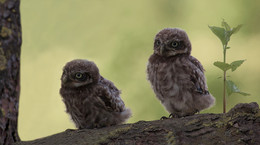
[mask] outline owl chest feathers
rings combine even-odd
[[[86,116],[89,114],[95,114],[103,112],[119,112],[123,111],[124,107],[124,104],[120,97],[120,91],[112,84],[107,81],[102,79],[99,83],[91,86],[75,89],[68,89],[62,88],[61,93],[68,112],[72,114],[74,114],[78,116],[82,115]]]
[[[148,69],[148,78],[151,82],[152,86],[154,90],[157,95],[156,96],[160,99],[162,103],[168,99],[172,98],[181,99],[181,95],[185,90],[190,89],[189,81],[190,77],[188,73],[186,71],[186,66],[184,65],[185,57],[180,57],[165,59],[155,59],[156,56],[152,56],[149,60]]]
[[[62,93],[63,100],[66,106],[67,110],[67,112],[71,113],[72,117],[75,115],[76,116],[83,116],[86,114],[87,114],[92,110],[90,109],[94,107],[93,104],[96,101],[90,101],[93,97],[93,93],[88,89],[71,89],[73,90],[66,89],[62,89],[65,91],[61,91]]]

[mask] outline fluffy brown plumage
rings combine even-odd
[[[154,47],[154,53],[150,56],[147,68],[148,78],[157,97],[161,102],[164,106],[168,112],[170,112],[173,116],[180,117],[192,115],[199,111],[207,108],[213,105],[215,101],[215,99],[208,91],[203,67],[197,59],[190,55],[191,51],[191,44],[187,35],[185,31],[177,28],[167,28],[162,30],[155,36]]]
[[[120,91],[116,88],[112,82],[104,78],[99,74],[99,70],[96,65],[92,62],[87,60],[77,59],[69,62],[65,65],[63,69],[63,73],[61,79],[61,84],[60,93],[62,97],[65,104],[67,113],[69,113],[77,128],[81,129],[84,128],[97,128],[115,125],[120,124],[126,121],[131,115],[130,109],[125,108],[125,104],[120,97]]]

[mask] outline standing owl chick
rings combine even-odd
[[[114,85],[111,81],[107,80],[100,75],[98,67],[92,62],[87,60],[77,59],[69,62],[65,65],[63,69],[63,73],[61,79],[61,84],[60,93],[62,97],[65,104],[67,113],[69,113],[77,128],[81,129],[86,128],[90,129],[93,128],[97,128],[115,125],[120,124],[126,121],[131,115],[130,109],[125,108],[125,104],[120,97],[120,92]]]
[[[207,108],[213,105],[215,101],[215,99],[208,91],[203,67],[197,59],[190,55],[191,51],[191,44],[187,35],[185,31],[178,28],[167,28],[162,30],[155,36],[154,45],[154,53],[150,56],[147,68],[148,78],[155,93],[157,98],[159,99],[169,113],[173,116],[178,117],[182,117],[192,115],[199,111]]]

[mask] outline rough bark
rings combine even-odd
[[[18,106],[19,102],[20,82],[20,62],[21,40],[21,35],[20,12],[19,8],[20,0],[0,0],[0,144],[6,145],[14,143],[12,142],[20,141],[17,130]]]
[[[47,137],[31,141],[19,142],[14,145],[65,145],[72,145],[76,144],[78,145],[95,144],[124,145],[150,145],[179,144],[196,145],[201,144],[206,145],[217,144],[238,145],[251,144],[260,145],[260,115],[258,103],[251,103],[249,104],[238,104],[226,114],[199,114],[187,117],[152,121],[142,121],[132,124],[126,124],[117,126],[107,127],[99,129],[70,130]]]

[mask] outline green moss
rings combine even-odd
[[[253,129],[252,131],[251,129],[248,134],[253,135],[254,133]]]
[[[1,4],[5,3],[5,0],[0,0],[0,3],[3,3]]]
[[[246,116],[249,118],[252,117],[256,117],[256,115],[249,113],[241,112],[237,112],[239,113],[234,113],[236,114],[232,115],[232,118],[237,118],[241,117]]]
[[[7,61],[5,55],[4,57],[4,52],[2,47],[0,47],[0,71],[4,70],[6,67],[6,65]]]
[[[198,119],[194,119],[190,121],[185,124],[185,126],[187,126],[195,124],[201,121]]]
[[[260,112],[259,110],[255,116],[257,117],[260,117]]]
[[[229,117],[222,117],[224,118],[211,122],[206,122],[202,124],[203,126],[208,127],[214,126],[218,128],[222,128],[223,126],[227,125],[227,124],[231,118]]]
[[[150,131],[156,129],[156,127],[151,125],[152,126],[149,126],[145,128],[144,127],[144,131]]]
[[[94,144],[97,145],[104,143],[106,143],[110,140],[109,139],[113,138],[117,138],[120,134],[124,133],[131,129],[131,126],[127,126],[127,127],[118,128],[113,131],[109,132],[106,136],[105,134],[102,138],[101,137],[99,141]]]
[[[175,145],[175,138],[172,131],[169,131],[167,135],[166,136],[167,144],[170,145]]]
[[[0,116],[2,119],[2,116],[5,116],[5,112],[4,112],[3,108],[0,108]]]
[[[2,27],[0,34],[0,36],[4,38],[11,35],[12,31],[12,30],[6,27]],[[2,0],[0,0],[0,1],[1,1]]]

